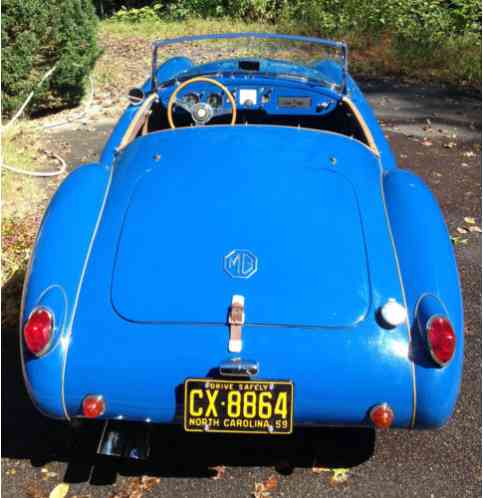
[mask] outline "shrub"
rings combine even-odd
[[[116,2],[112,1],[108,4],[113,8],[115,3],[123,4],[114,15],[115,20],[134,22],[150,21],[158,17],[173,20],[181,20],[195,16],[206,18],[227,16],[252,21],[272,22],[277,20],[285,9],[288,0],[226,0],[222,1],[216,0],[158,0],[154,1],[128,0],[124,2]],[[103,13],[107,7],[107,4],[102,7]]]
[[[46,71],[56,63],[56,71],[35,93],[27,112],[31,112],[47,106],[52,107],[78,104],[83,95],[85,80],[92,68],[99,53],[96,44],[96,32],[97,20],[91,0],[8,0],[3,0],[2,7],[2,113],[7,115],[18,108]]]

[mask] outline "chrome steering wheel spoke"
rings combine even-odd
[[[192,115],[193,113],[194,104],[188,102],[182,98],[178,98],[178,96],[175,100],[174,105],[175,105],[183,109],[188,112]]]

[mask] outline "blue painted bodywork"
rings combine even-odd
[[[460,386],[463,354],[463,316],[458,273],[446,227],[438,205],[426,186],[412,173],[398,169],[386,139],[357,84],[347,75],[344,93],[353,101],[372,133],[378,154],[358,140],[332,132],[281,125],[221,125],[156,131],[137,138],[120,151],[119,145],[139,106],[129,106],[114,129],[97,164],[82,166],[69,175],[52,199],[40,229],[25,286],[21,324],[39,303],[49,308],[55,316],[55,336],[50,351],[39,359],[22,350],[25,380],[34,403],[47,415],[68,419],[81,416],[81,400],[90,393],[102,393],[108,405],[103,417],[166,423],[180,420],[183,401],[179,392],[186,377],[210,377],[222,362],[235,355],[228,352],[227,311],[234,293],[246,296],[246,323],[243,328],[243,356],[260,362],[258,378],[292,380],[295,387],[294,415],[296,424],[367,426],[369,409],[380,403],[389,402],[395,414],[394,427],[434,428],[446,423],[454,408]],[[234,80],[219,76],[235,92],[242,88],[269,87],[275,95],[310,96],[312,107],[327,102],[320,115],[330,114],[345,94],[306,82],[241,76]],[[457,351],[450,364],[441,369],[430,360],[423,329],[430,315],[446,313],[457,332]],[[176,57],[156,68],[158,101],[165,106],[178,77],[200,73],[186,57]],[[233,279],[223,269],[223,259],[234,248],[250,250],[259,258],[257,273],[250,279]],[[407,306],[409,321],[390,330],[378,322],[378,310],[390,297]],[[318,67],[333,79],[342,68],[329,61]],[[273,101],[260,108],[270,116],[282,112]],[[154,84],[150,78],[142,87],[147,95]],[[294,114],[301,109],[283,109],[283,114]]]

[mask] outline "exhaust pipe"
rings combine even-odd
[[[151,446],[150,441],[150,424],[126,422],[108,420],[105,423],[98,447],[97,453],[102,455],[140,460],[147,460],[150,455]]]

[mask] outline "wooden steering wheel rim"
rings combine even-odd
[[[236,103],[231,93],[227,87],[221,83],[216,80],[210,78],[204,77],[194,77],[180,84],[175,90],[172,94],[168,102],[167,110],[167,114],[168,122],[171,128],[175,129],[176,127],[174,123],[172,113],[176,98],[178,94],[182,89],[191,84],[197,82],[205,82],[210,83],[216,86],[222,90],[226,95],[231,105],[232,109],[232,114],[231,125],[234,125],[236,121],[237,113]]]

